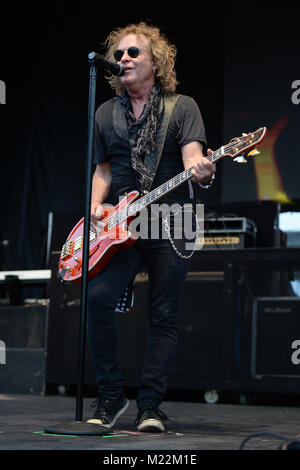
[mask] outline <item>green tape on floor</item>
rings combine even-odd
[[[62,437],[79,437],[75,435],[60,434],[46,433],[43,431],[35,431],[34,434],[39,434],[47,436]],[[103,438],[112,437],[122,437],[129,436],[129,434],[120,434],[110,433],[110,434],[102,436]]]
[[[63,437],[79,437],[74,435],[60,434],[54,434],[46,433],[43,431],[37,431],[32,433],[37,434],[39,434],[48,436]]]

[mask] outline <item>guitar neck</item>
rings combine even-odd
[[[193,168],[189,168],[189,169],[182,172],[153,190],[140,198],[129,206],[129,215],[133,215],[143,209],[147,207],[155,202],[165,195],[169,193],[190,179],[192,176],[191,172]]]
[[[134,216],[144,208],[145,208],[152,204],[184,183],[192,178],[192,171],[193,167],[189,168],[190,169],[185,170],[153,190],[149,193],[146,194],[110,218],[108,222],[109,229],[110,228],[127,219],[127,217]],[[232,157],[239,155],[243,151],[252,147],[263,139],[266,133],[266,128],[260,128],[255,132],[247,135],[245,134],[236,141],[232,141],[228,144],[208,154],[206,157],[211,163],[215,163],[229,154]]]
[[[109,218],[108,223],[108,228],[110,229],[114,227],[120,223],[124,221],[129,217],[134,216],[143,209],[147,207],[155,202],[168,193],[174,190],[174,189],[190,179],[192,176],[192,167],[182,172],[145,195],[140,198],[136,201],[127,206],[123,209],[119,210],[116,214]]]
[[[134,215],[136,213],[152,204],[184,183],[192,178],[192,172],[193,166],[177,175],[153,190],[149,193],[145,195],[129,206],[128,211],[128,216]],[[223,157],[224,154],[223,147],[206,156],[213,164]]]

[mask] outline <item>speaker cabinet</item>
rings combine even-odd
[[[222,361],[224,348],[223,281],[223,273],[188,273],[183,290],[180,310],[178,348],[176,358],[172,368],[169,380],[169,387],[181,389],[200,389],[204,381],[213,381],[218,382],[222,374]],[[120,361],[125,380],[125,385],[136,387],[140,384],[143,363],[143,359],[148,327],[148,302],[149,296],[147,279],[136,283],[135,305],[133,311],[120,317]]]
[[[224,319],[223,293],[224,289],[223,279],[219,277],[211,278],[199,273],[194,275],[188,274],[184,285],[180,310],[178,348],[174,366],[172,370],[169,382],[169,386],[174,388],[193,389],[201,388],[201,382],[204,380],[218,380],[222,375],[222,359],[224,343],[223,325]]]
[[[253,378],[274,377],[300,377],[300,364],[297,358],[296,346],[300,350],[300,298],[296,297],[273,297],[271,298],[255,298],[253,302],[252,321],[252,340],[251,363],[251,373]]]
[[[172,370],[169,383],[169,387],[178,388],[195,389],[199,388],[202,379],[208,380],[217,379],[222,375],[222,360],[224,348],[223,281],[223,273],[189,273],[184,286],[180,311],[178,352]],[[80,289],[76,286],[67,287],[61,286],[58,280],[54,277],[51,282],[51,293],[49,310],[47,376],[47,382],[59,384],[76,384],[80,310]],[[149,296],[147,275],[139,274],[136,279],[134,305],[131,313],[118,313],[119,327],[119,353],[120,365],[124,378],[126,387],[138,387],[140,383],[143,364],[144,353],[148,328],[148,302]],[[95,385],[95,373],[87,344],[85,368],[85,383],[89,385]],[[57,255],[53,255],[52,260],[54,266],[57,261]]]
[[[4,345],[5,360],[0,362],[0,393],[25,394],[42,395],[45,391],[46,349],[45,350],[47,322],[47,306],[39,305],[27,305],[23,306],[6,306],[0,308],[0,334],[1,344]]]
[[[187,276],[182,295],[179,325],[179,342],[177,355],[170,377],[170,388],[199,388],[202,380],[218,380],[222,374],[222,361],[224,350],[225,319],[223,313],[223,293],[224,289],[223,272],[213,273],[190,272]],[[53,234],[49,243],[51,250],[49,257],[49,267],[53,270],[49,291],[50,302],[49,310],[46,382],[58,384],[75,384],[77,380],[77,371],[80,313],[80,286],[63,286],[57,278],[57,268],[60,249],[66,238],[65,227],[79,220],[78,216],[70,216],[66,225],[67,218],[55,215],[53,219]],[[148,325],[148,279],[146,274],[140,273],[136,279],[134,307],[130,313],[119,314],[119,351],[120,365],[125,381],[125,386],[136,387],[140,385]],[[85,366],[85,385],[95,385],[95,373],[87,343]]]

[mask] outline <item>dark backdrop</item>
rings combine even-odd
[[[240,28],[226,27],[225,67],[224,76],[224,129],[225,139],[243,132],[253,131],[262,126],[267,126],[268,132],[267,139],[262,143],[260,156],[250,160],[248,165],[232,165],[230,161],[223,162],[222,202],[268,200],[291,201],[300,198],[299,172],[300,152],[299,134],[300,128],[300,89],[299,26],[300,10],[296,2],[274,3],[270,8],[262,2],[253,1],[249,10],[242,12],[232,6],[227,9],[228,25],[240,25]],[[291,87],[297,80],[299,92]]]
[[[226,69],[226,31],[234,26],[238,34],[236,40],[242,43],[244,35],[254,33],[242,29],[241,21],[244,13],[238,9],[232,22],[232,2],[174,4],[165,4],[162,13],[160,3],[148,2],[148,8],[132,3],[124,5],[90,1],[80,3],[45,1],[38,2],[25,2],[1,6],[1,60],[0,79],[6,82],[7,103],[0,106],[1,198],[1,219],[0,240],[8,239],[11,244],[7,247],[0,245],[1,254],[0,263],[2,269],[37,269],[45,267],[46,239],[48,214],[84,213],[84,197],[89,69],[86,55],[92,50],[101,52],[101,44],[112,28],[143,20],[152,20],[179,47],[176,67],[180,84],[177,92],[193,96],[201,110],[206,128],[209,147],[218,148],[227,136],[223,129],[224,76]],[[216,206],[221,200],[223,162],[219,162],[215,187],[203,196],[204,201]],[[112,96],[112,92],[99,72],[97,86],[97,105]],[[268,28],[273,22],[266,14],[264,27]],[[242,121],[239,127],[241,131],[247,130]],[[241,55],[236,60],[245,61]],[[65,227],[67,235],[71,227]],[[281,27],[288,29],[288,23]]]
[[[101,44],[111,29],[132,22],[149,19],[159,26],[179,48],[177,66],[180,85],[177,91],[194,96],[202,111],[210,144],[213,148],[221,142],[223,51],[221,16],[215,16],[216,43],[206,39],[211,29],[213,9],[208,7],[198,14],[174,6],[171,13],[161,13],[159,8],[152,3],[149,9],[131,4],[122,8],[120,4],[111,6],[102,2],[83,2],[79,5],[67,2],[42,1],[34,3],[21,3],[16,7],[6,5],[4,14],[6,26],[1,32],[1,68],[0,79],[6,81],[7,95],[7,104],[1,107],[1,158],[2,166],[1,207],[2,221],[0,239],[9,239],[9,249],[2,247],[3,263],[10,269],[30,269],[44,267],[48,213],[84,213],[84,197],[89,69],[87,55],[92,49],[101,52]],[[99,72],[97,86],[97,105],[112,96],[112,92]],[[218,188],[217,184],[214,192],[217,199]],[[66,227],[67,234],[71,227]]]

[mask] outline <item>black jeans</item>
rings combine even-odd
[[[143,265],[147,264],[149,276],[149,331],[146,346],[141,386],[138,393],[137,400],[138,409],[148,404],[155,408],[159,406],[166,392],[169,373],[175,357],[177,347],[178,327],[178,317],[181,294],[183,285],[190,262],[179,257],[175,252],[168,239],[150,240],[139,239],[132,247],[121,250],[113,256],[108,265],[93,279],[89,282],[87,327],[89,344],[96,372],[96,379],[98,391],[103,397],[116,397],[123,393],[123,380],[118,361],[118,338],[117,315],[114,311],[120,295],[136,275]],[[129,338],[130,342],[138,338]]]

